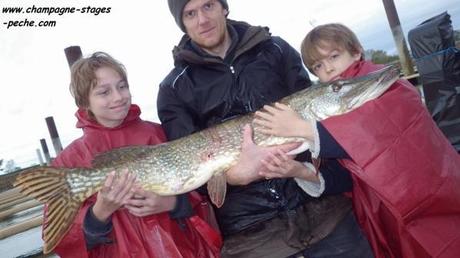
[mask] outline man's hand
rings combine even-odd
[[[300,143],[293,143],[270,147],[260,147],[255,144],[252,139],[252,130],[249,124],[244,127],[242,149],[239,159],[236,165],[231,168],[226,172],[227,182],[233,185],[246,185],[252,182],[264,178],[258,173],[265,168],[264,167],[261,160],[270,160],[270,153],[275,153],[279,150],[285,152],[292,150],[298,147]]]
[[[283,178],[294,177],[305,180],[313,182],[319,182],[318,176],[316,172],[311,170],[299,161],[293,160],[294,157],[287,154],[279,150],[276,154],[270,154],[269,160],[262,160],[263,165],[265,166],[266,170],[262,170],[259,174],[267,179],[276,178]]]

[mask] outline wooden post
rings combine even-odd
[[[8,208],[9,209],[4,210],[0,210],[0,221],[2,221],[11,216],[19,212],[24,211],[31,208],[37,207],[43,204],[33,199],[31,200],[25,201]]]
[[[0,206],[1,208],[3,204],[6,204],[11,201],[14,200],[24,197],[24,196],[17,187],[12,189],[1,192],[0,193]]]
[[[42,150],[44,154],[46,162],[47,165],[51,164],[51,159],[50,154],[48,149],[47,144],[45,139],[40,139],[40,143],[41,143]]]
[[[8,199],[0,199],[0,212],[5,210],[16,205],[32,200],[33,200],[32,197],[25,196],[21,194],[12,197]]]
[[[47,117],[45,118],[50,135],[55,151],[56,155],[57,155],[61,152],[63,148],[62,147],[58,133],[55,125],[53,117],[51,116],[52,117]]]
[[[75,61],[76,61],[82,57],[82,52],[80,47],[78,46],[71,46],[64,49],[64,50],[69,67],[71,67]]]
[[[9,226],[3,227],[5,228],[0,229],[0,240],[5,238],[19,233],[38,226],[42,224],[43,220],[43,214],[38,216]]]
[[[41,150],[37,148],[36,150],[37,156],[38,159],[41,166],[45,165],[44,164],[44,161],[40,151]]]
[[[403,72],[406,77],[414,73],[414,69],[409,53],[403,32],[401,27],[399,18],[393,0],[383,0],[384,6],[394,39],[399,55],[399,57]]]

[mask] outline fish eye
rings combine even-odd
[[[337,92],[340,91],[343,85],[343,82],[339,81],[334,81],[336,82],[333,82],[331,86],[333,91],[333,92]]]

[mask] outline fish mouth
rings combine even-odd
[[[337,75],[336,75],[329,79],[331,80],[328,80],[332,82],[333,81],[337,81],[343,79],[340,75],[341,74]]]

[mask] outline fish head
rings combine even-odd
[[[337,80],[326,84],[318,85],[317,92],[308,107],[313,115],[310,119],[322,120],[332,116],[339,115],[349,112],[361,106],[368,101],[375,99],[382,95],[399,77],[399,69],[394,66],[388,66],[379,70],[362,77],[359,77],[348,80]]]
[[[388,66],[379,70],[362,77],[360,77],[355,80],[346,82],[345,89],[343,96],[344,103],[347,103],[346,110],[352,110],[362,105],[366,102],[377,98],[387,91],[390,87],[399,77],[400,72],[399,69],[394,66]]]

